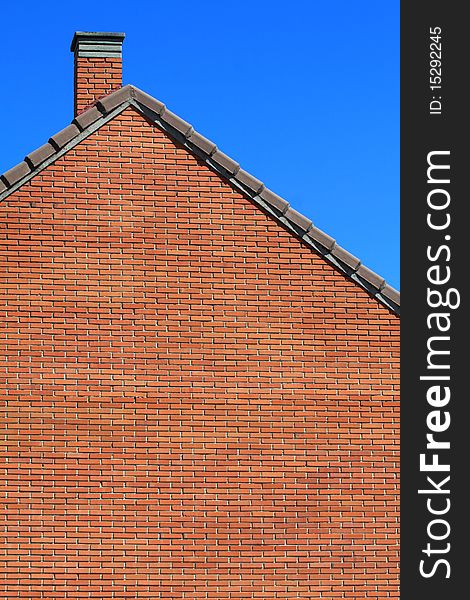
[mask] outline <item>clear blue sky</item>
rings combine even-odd
[[[14,165],[73,119],[73,57],[69,47],[74,31],[124,31],[124,83],[132,83],[164,102],[169,107],[270,187],[394,286],[399,288],[399,1],[355,0],[310,0],[283,2],[272,0],[240,0],[236,2],[205,0],[82,2],[41,2],[27,0],[3,2],[0,42],[0,173]]]

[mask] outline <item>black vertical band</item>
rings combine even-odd
[[[467,181],[470,175],[468,141],[469,130],[467,90],[469,73],[468,25],[463,17],[463,4],[429,0],[425,2],[401,2],[401,142],[402,329],[401,474],[402,495],[401,512],[401,600],[460,598],[467,595],[469,531],[467,509],[470,505],[470,420],[469,415],[470,395],[467,381],[470,331],[468,283],[470,276],[470,231],[466,222],[470,200]]]

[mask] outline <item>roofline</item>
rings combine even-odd
[[[196,132],[192,126],[167,109],[164,104],[132,85],[127,85],[99,100],[90,108],[76,117],[71,124],[51,137],[47,143],[27,155],[23,161],[0,176],[0,201],[2,201],[37,174],[130,105],[162,129],[172,138],[202,159],[205,163],[242,192],[277,221],[317,252],[348,277],[364,289],[396,314],[400,313],[400,293],[386,282],[382,277],[362,264],[360,260],[338,245],[334,239],[313,225],[312,221],[291,207],[288,202],[264,186],[262,182],[241,168],[238,163],[219,150],[213,142]]]

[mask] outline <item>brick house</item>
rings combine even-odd
[[[398,598],[399,472],[399,294],[380,278],[161,103],[135,87],[122,84],[122,34],[76,33],[72,45],[75,56],[75,120],[0,178],[1,273],[2,477],[0,598],[211,598],[294,598],[325,599]]]

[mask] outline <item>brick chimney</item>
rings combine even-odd
[[[70,49],[74,54],[74,116],[78,115],[99,99],[122,86],[122,45],[125,35],[124,33],[105,32],[75,32]]]

